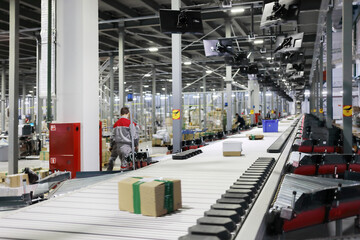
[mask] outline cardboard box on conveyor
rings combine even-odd
[[[27,174],[23,173],[18,173],[20,174],[7,175],[6,179],[5,180],[5,186],[9,187],[13,187],[15,188],[23,186],[23,181],[25,178],[27,186],[29,183],[29,179]]]
[[[158,217],[177,210],[182,207],[181,192],[181,181],[176,179],[143,177],[131,177],[123,180],[118,183],[119,207],[120,210],[142,215],[149,216]]]
[[[239,140],[235,138],[231,139],[228,139],[224,141],[223,142],[223,156],[241,156],[242,150],[242,141]]]
[[[248,134],[246,135],[249,139],[250,140],[260,140],[264,138],[264,135],[262,134]]]

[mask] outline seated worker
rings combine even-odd
[[[119,156],[121,163],[121,170],[128,170],[128,165],[125,159],[132,152],[131,139],[133,133],[135,151],[137,151],[139,143],[139,137],[138,133],[136,129],[136,124],[131,124],[130,119],[130,115],[129,108],[123,107],[120,112],[121,116],[119,120],[114,124],[111,136],[111,156],[109,160],[109,164],[107,170],[112,172],[115,160]]]
[[[263,121],[261,110],[259,110],[258,121],[258,125],[262,125],[262,119]]]
[[[239,124],[239,130],[243,128],[244,126],[245,128],[245,119],[244,121],[243,117],[241,117],[237,112],[236,114],[236,118],[237,122],[236,120],[235,124]]]

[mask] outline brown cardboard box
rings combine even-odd
[[[29,184],[29,179],[27,174],[21,173],[20,174],[8,175],[7,176],[5,180],[5,185],[8,187],[19,187],[23,186],[23,179],[26,179],[26,183]]]
[[[37,173],[39,174],[41,179],[42,179],[48,176],[49,175],[49,171],[47,170],[41,170]]]
[[[40,153],[39,160],[44,160],[49,161],[49,152],[47,151],[41,151]]]
[[[260,140],[264,138],[264,135],[260,134],[256,134],[252,135],[254,134],[249,134],[248,136],[250,141],[251,140]],[[254,137],[256,139],[253,139],[253,135]]]
[[[141,179],[146,182],[139,185],[140,198],[140,203],[141,213],[144,215],[157,217],[166,214],[167,210],[164,205],[165,205],[165,183],[163,182],[154,181],[154,178],[148,178]],[[118,183],[119,199],[119,209],[125,211],[134,213],[134,199],[133,184],[141,180],[139,178],[128,178],[123,180]],[[181,194],[181,181],[174,179],[163,179],[165,180],[173,182],[173,210],[175,211],[182,207]]]
[[[7,174],[7,172],[0,172],[0,183],[5,181]]]
[[[230,151],[228,152],[223,152],[223,156],[241,156],[241,151]]]
[[[102,150],[109,150],[107,149],[106,138],[102,138]]]
[[[110,156],[111,156],[111,152],[107,150],[103,150],[102,153],[102,163],[106,163],[109,162]]]
[[[152,140],[152,146],[161,146],[163,144],[162,139],[158,139],[154,138]]]

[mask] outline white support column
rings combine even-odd
[[[125,74],[125,70],[124,66],[125,64],[124,57],[125,39],[125,35],[124,24],[125,23],[121,22],[119,24],[119,40],[118,44],[119,48],[118,53],[119,63],[118,61],[119,67],[119,73],[118,71],[119,77],[119,103],[119,107],[120,109],[125,106],[125,97],[124,90]]]
[[[1,130],[2,132],[6,131],[5,128],[6,115],[5,110],[6,112],[5,103],[6,88],[5,71],[5,62],[3,62],[2,65],[2,71],[1,88]]]
[[[222,80],[221,83],[221,124],[223,125],[224,123],[224,103],[225,105],[224,98],[224,80]],[[226,129],[226,126],[223,126],[223,130],[224,129]]]
[[[32,92],[31,95],[31,105],[29,105],[30,107],[30,114],[32,122],[34,122],[34,111],[35,105],[34,103],[35,99],[34,92]]]
[[[112,54],[110,57],[110,74],[110,109],[109,107],[110,115],[110,122],[109,126],[113,126],[114,122],[114,87],[114,57]]]
[[[333,114],[333,91],[332,62],[332,9],[333,8],[329,9],[327,13],[326,28],[326,75],[327,103],[326,124],[327,128],[332,128]],[[359,96],[360,98],[360,93]]]
[[[98,57],[98,0],[58,0],[57,3],[57,61],[57,112],[58,122],[70,123],[81,122],[81,171],[90,171],[99,170],[99,112]]]
[[[267,103],[266,100],[266,93],[267,89],[264,85],[263,90],[263,104],[262,108],[263,112],[262,110],[263,114],[263,118],[265,118],[267,113],[267,109],[266,104]]]
[[[9,123],[9,136],[8,141],[9,145],[8,156],[8,174],[17,174],[18,172],[19,145],[18,140],[18,112],[19,90],[19,4],[20,0],[13,0],[9,2],[9,13],[10,17],[9,26],[9,106],[10,110]]]
[[[140,118],[140,125],[142,129],[145,129],[144,116],[144,109],[143,88],[143,78],[141,78],[140,81],[140,94],[139,92],[140,98],[140,113],[141,111]]]
[[[176,120],[173,120],[173,153],[181,152],[182,130],[183,113],[182,110],[182,72],[181,55],[182,57],[181,50],[181,34],[172,34],[172,87],[173,95],[172,93],[173,101],[173,110],[175,111],[180,110],[180,119]],[[181,0],[171,0],[171,10],[179,10],[181,7]]]
[[[156,132],[156,123],[157,119],[156,114],[156,71],[155,66],[152,66],[152,125],[154,135]]]
[[[352,0],[344,0],[342,10],[342,49],[343,71],[342,78],[343,76],[343,107],[348,106],[351,108],[351,113],[347,116],[343,116],[343,128],[344,150],[344,154],[352,154],[352,142],[353,138],[352,133],[352,80],[352,26],[353,19],[352,8]]]
[[[206,77],[204,77],[203,80],[203,104],[204,112],[203,110],[204,117],[203,128],[206,128],[207,124],[207,101],[206,86],[207,88],[206,83]],[[206,72],[205,73],[206,75]]]
[[[22,97],[21,112],[21,119],[23,120],[25,119],[26,111],[26,104],[25,106],[26,98],[26,89],[25,80],[23,80],[22,89]]]
[[[232,110],[232,80],[233,82],[232,75],[232,67],[230,66],[226,66],[226,75],[225,79],[226,83],[226,87],[227,101],[226,99],[227,104],[227,108],[226,110],[227,114],[226,131],[231,131],[232,129],[232,121],[233,117]],[[230,19],[226,19],[226,23],[225,28],[226,26],[225,33],[226,37],[230,38],[231,36],[231,23]]]

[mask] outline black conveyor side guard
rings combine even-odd
[[[280,153],[283,149],[295,127],[294,125],[293,125],[289,127],[267,150],[268,153]]]

